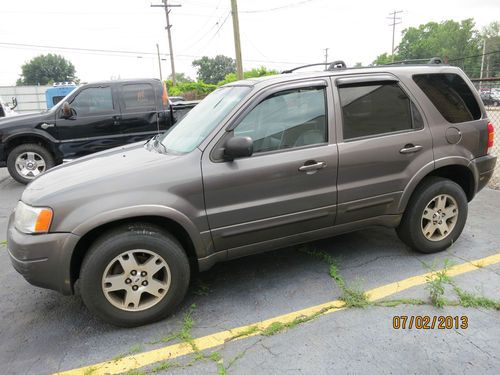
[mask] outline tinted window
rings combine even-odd
[[[270,96],[256,106],[241,122],[234,131],[234,136],[250,136],[254,142],[254,152],[263,152],[322,143],[327,141],[325,93],[325,88],[305,88],[284,91]]]
[[[426,74],[424,75],[415,75],[413,79],[431,101],[446,120],[452,123],[457,123],[475,120],[481,118],[481,112],[478,104],[473,94],[468,86],[460,76],[456,74]]]
[[[123,98],[125,109],[133,109],[148,108],[155,107],[155,96],[153,87],[149,84],[129,84],[123,86],[122,90]]]
[[[75,111],[77,116],[97,114],[100,113],[108,113],[113,111],[113,103],[111,89],[110,87],[97,87],[84,89],[72,100],[71,107]]]
[[[407,130],[412,128],[412,112],[410,100],[396,83],[384,84],[358,85],[340,88],[340,96],[343,114],[343,131],[344,139],[348,139],[400,131]]]

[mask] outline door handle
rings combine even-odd
[[[322,161],[319,162],[313,161],[309,162],[306,162],[303,166],[299,167],[299,169],[298,170],[302,172],[310,172],[318,170],[323,168],[326,167],[326,162]]]
[[[116,115],[112,117],[114,121],[113,123],[114,125],[118,125],[120,124],[121,116],[117,115]]]
[[[399,152],[402,154],[406,154],[418,152],[424,148],[420,145],[406,144]]]

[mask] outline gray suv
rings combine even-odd
[[[493,127],[478,94],[465,74],[458,68],[434,64],[353,69],[333,69],[329,71],[286,74],[231,83],[214,91],[168,132],[147,141],[101,152],[52,169],[34,180],[25,190],[8,226],[8,249],[14,267],[32,284],[70,294],[78,290],[89,310],[106,320],[119,326],[136,326],[158,320],[170,314],[184,298],[193,270],[205,271],[217,262],[302,243],[376,225],[395,228],[403,242],[417,251],[428,253],[444,250],[457,240],[466,222],[468,203],[486,185],[492,174],[497,159],[488,153],[493,145]]]

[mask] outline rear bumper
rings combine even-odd
[[[493,175],[497,159],[497,157],[492,155],[485,155],[485,156],[474,159],[471,161],[470,166],[476,175],[476,187],[475,191],[476,193],[485,187]]]
[[[73,294],[70,275],[71,257],[73,251],[80,237],[70,233],[53,233],[37,235],[30,235],[22,233],[13,227],[12,216],[8,226],[7,239],[7,246],[12,265],[30,284],[41,287],[58,291],[64,294]]]

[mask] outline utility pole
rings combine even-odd
[[[159,47],[158,43],[156,43],[157,53],[159,68],[160,81],[162,81],[163,83],[162,74],[161,61]]]
[[[162,0],[163,4],[155,5],[151,4],[151,7],[159,7],[164,8],[166,17],[166,28],[168,36],[168,40],[170,56],[171,67],[172,75],[172,85],[175,86],[176,84],[175,69],[173,49],[172,45],[171,28],[172,26],[169,19],[170,7],[181,7],[181,5],[179,4],[174,4],[170,5],[168,4],[168,0]]]
[[[486,35],[484,35],[483,44],[483,51],[481,63],[480,74],[480,79],[484,78],[483,77],[484,71],[484,65],[486,50]],[[482,79],[479,84],[479,88],[481,92],[483,81],[482,83]]]
[[[388,26],[392,26],[392,48],[391,50],[392,62],[394,62],[394,58],[395,46],[394,47],[395,41],[395,27],[397,24],[401,24],[401,17],[397,17],[398,14],[404,12],[402,11],[398,11],[394,10],[393,12],[388,15],[392,16],[387,18],[392,20],[392,23]]]
[[[327,66],[328,64],[328,52],[329,48],[326,48],[324,49],[325,53],[325,72],[328,68]]]
[[[234,38],[235,48],[236,59],[237,73],[237,78],[242,81],[243,78],[243,69],[242,62],[241,47],[240,38],[239,25],[237,5],[237,0],[231,0],[231,9],[233,25]]]

